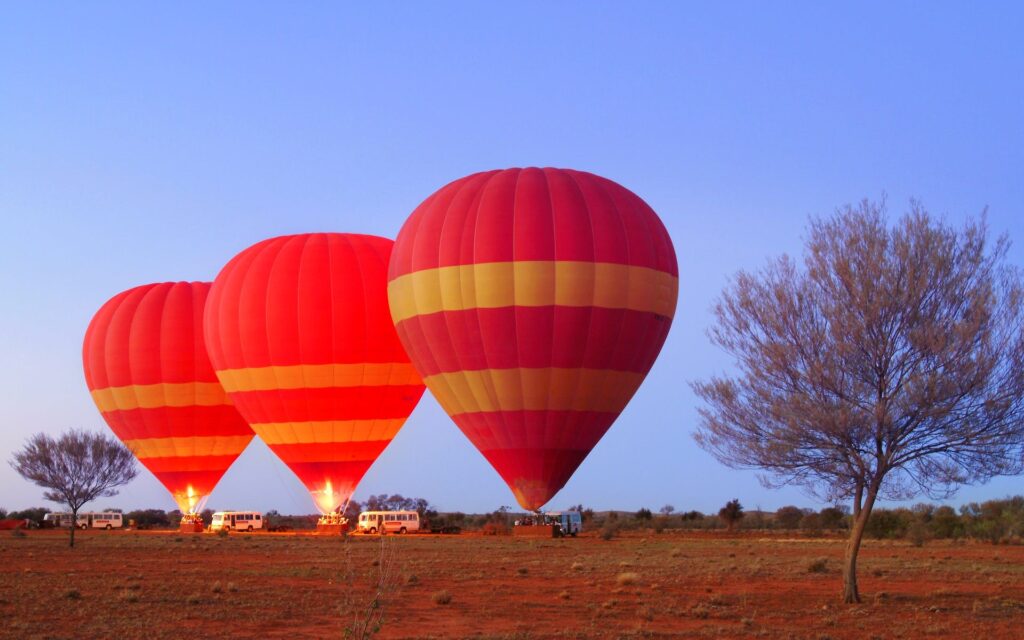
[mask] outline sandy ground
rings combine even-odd
[[[576,539],[540,540],[493,536],[352,536],[347,539],[295,534],[179,534],[175,532],[86,531],[75,550],[68,549],[63,531],[29,531],[25,537],[0,534],[0,638],[150,638],[215,637],[346,638],[361,620],[381,615],[377,638],[806,638],[815,640],[925,638],[1024,639],[1024,547],[930,542],[919,549],[902,542],[866,542],[860,566],[863,605],[839,605],[841,540],[768,537],[753,532],[733,536],[672,532],[631,532],[608,542],[588,533]]]

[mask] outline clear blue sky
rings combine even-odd
[[[416,204],[445,182],[481,169],[548,164],[592,171],[620,182],[647,200],[666,222],[680,258],[680,305],[662,355],[628,408],[551,506],[581,502],[599,509],[674,506],[712,511],[736,496],[748,507],[815,503],[796,490],[763,490],[753,474],[725,469],[692,442],[697,406],[686,382],[731,366],[705,338],[710,306],[730,274],[784,252],[798,252],[807,216],[886,191],[897,214],[912,196],[956,222],[989,206],[991,226],[1016,240],[1011,259],[1024,265],[1024,11],[1019,3],[882,3],[842,8],[836,3],[456,3],[223,3],[139,5],[6,3],[0,14],[0,455],[5,461],[30,433],[76,426],[106,430],[82,380],[80,348],[87,322],[107,297],[136,284],[169,280],[210,280],[229,257],[263,237],[306,231],[362,232],[393,237]],[[397,438],[367,475],[355,498],[385,491],[427,497],[445,510],[481,511],[515,503],[508,489],[427,394]],[[254,442],[224,478],[208,506],[308,512],[314,509],[301,486],[264,446]],[[146,472],[119,495],[94,506],[174,508],[161,486]],[[0,507],[20,508],[43,503],[40,491],[1,464]],[[962,490],[955,503],[1024,492],[1020,477]]]

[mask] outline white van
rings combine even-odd
[[[419,514],[415,511],[365,511],[360,513],[357,528],[359,532],[374,534],[379,532],[384,533],[397,533],[402,534],[420,530]]]
[[[259,530],[264,528],[264,519],[261,512],[243,512],[223,511],[213,513],[210,529],[212,531],[224,530],[249,531]]]

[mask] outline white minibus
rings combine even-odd
[[[261,512],[242,512],[225,511],[213,513],[210,531],[226,530],[245,531],[251,532],[255,530],[264,528],[264,520]]]
[[[417,511],[365,511],[360,513],[357,528],[359,532],[374,534],[379,533],[397,533],[402,534],[420,530],[420,520]]]

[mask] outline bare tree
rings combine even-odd
[[[732,531],[737,523],[745,516],[742,505],[737,498],[727,502],[725,506],[719,510],[718,516],[726,525],[728,531]]]
[[[21,476],[48,490],[43,495],[48,500],[67,505],[71,511],[70,546],[74,547],[78,511],[85,504],[97,498],[117,495],[116,489],[134,479],[139,472],[133,453],[117,440],[107,435],[72,429],[55,439],[43,433],[31,436],[23,449],[15,453],[11,465]]]
[[[762,480],[768,487],[795,483],[828,500],[853,499],[853,520],[845,555],[843,601],[857,603],[856,561],[865,526],[877,498],[904,499],[923,493],[935,498],[949,497],[959,485],[1022,472],[1024,449],[1024,338],[1021,272],[1006,263],[1007,237],[990,242],[984,217],[957,229],[932,217],[918,203],[891,228],[883,204],[866,202],[811,221],[802,268],[785,255],[756,273],[739,272],[715,306],[716,324],[708,331],[713,342],[735,357],[739,373],[692,384],[705,403],[695,439],[727,466],[765,470]]]

